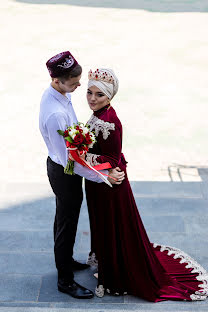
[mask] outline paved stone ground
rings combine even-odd
[[[46,311],[65,311],[64,309],[72,311],[162,311],[208,311],[208,302],[174,302],[170,301],[154,304],[133,296],[117,297],[108,295],[100,299],[96,297],[91,300],[77,300],[57,291],[56,284],[56,271],[54,263],[52,229],[55,206],[54,199],[48,184],[36,184],[12,183],[6,185],[2,190],[3,198],[1,202],[0,219],[0,311]],[[188,253],[208,270],[208,242],[207,238],[208,232],[208,182],[141,182],[135,181],[131,183],[142,218],[152,242],[156,242],[176,247]],[[86,205],[84,200],[79,223],[74,253],[77,259],[85,261],[90,247],[90,238],[88,217]],[[93,270],[89,269],[83,272],[76,272],[76,280],[94,291],[96,280],[93,276]],[[11,200],[11,189],[13,195]]]
[[[207,125],[208,107],[207,78],[208,64],[207,60],[208,50],[208,0],[178,0],[174,1],[158,0],[105,0],[101,1],[93,0],[0,0],[0,66],[1,70],[0,85],[0,99],[1,103],[0,126],[1,139],[0,150],[1,159],[0,164],[0,277],[0,311],[46,311],[122,311],[208,311],[208,302],[180,303],[168,302],[156,304],[151,304],[134,297],[115,297],[107,296],[102,299],[95,298],[89,302],[76,301],[66,295],[56,292],[56,272],[53,259],[52,226],[54,211],[54,199],[48,185],[45,169],[46,150],[39,133],[38,126],[39,103],[42,92],[49,84],[45,63],[48,58],[61,51],[70,49],[83,66],[82,86],[74,93],[72,99],[80,121],[86,121],[90,116],[85,97],[88,70],[101,66],[113,67],[120,80],[119,92],[112,104],[116,109],[124,127],[124,139],[123,150],[129,163],[128,170],[140,212],[152,241],[176,246],[189,253],[207,269],[208,177],[208,129]],[[76,258],[85,260],[89,249],[89,227],[86,206],[84,202],[81,215],[75,250]],[[91,270],[76,275],[78,279],[94,290],[96,282]]]

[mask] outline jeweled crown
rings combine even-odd
[[[91,80],[95,80],[107,82],[113,84],[113,79],[112,75],[111,75],[108,73],[104,71],[100,71],[98,68],[97,70],[93,72],[91,69],[88,73],[88,79]]]

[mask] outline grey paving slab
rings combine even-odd
[[[23,203],[14,204],[2,206],[0,210],[0,229],[3,230],[33,231],[36,230],[51,230],[53,227],[53,223],[55,212],[55,197],[53,196],[51,197],[47,197],[40,199],[35,199],[31,201],[27,201]],[[80,215],[83,222],[80,222],[80,226],[83,224],[89,224],[87,208],[86,207],[86,202],[84,199]]]
[[[19,251],[26,252],[46,252],[53,253],[53,249],[54,245],[53,240],[53,233],[51,227],[51,231],[0,231],[0,252],[21,252]],[[74,248],[74,251],[77,253],[81,251],[84,252],[89,251],[90,242],[90,238],[82,244],[81,239],[81,235],[86,236],[85,232],[79,231],[76,236],[76,240]],[[89,237],[89,230],[87,234]]]
[[[89,219],[87,211],[87,208],[85,204],[81,209],[81,211],[80,215],[78,228],[80,231],[84,231],[89,229]]]
[[[199,304],[195,302],[178,302],[178,304],[173,302],[167,301],[168,302],[160,303],[134,303],[116,304],[114,303],[113,305],[107,304],[98,304],[100,303],[92,304],[85,304],[81,303],[77,306],[74,304],[70,304],[70,312],[72,310],[71,309],[78,308],[78,311],[82,310],[87,311],[95,311],[98,309],[99,312],[106,311],[155,311],[162,312],[167,311],[171,312],[186,311],[192,311],[196,312],[201,311],[207,311],[208,305],[204,302]],[[67,303],[56,303],[52,305],[54,306],[52,307],[64,308],[69,308],[69,304]],[[171,303],[170,305],[168,304]]]
[[[43,308],[51,307],[51,303],[42,303],[29,301],[23,302],[15,301],[13,302],[0,302],[0,309],[4,307],[10,307],[12,312],[12,309],[15,307],[22,307],[20,308],[28,307],[26,308],[33,307]]]
[[[196,216],[194,216],[194,218],[190,216],[187,216],[183,217],[186,231],[188,232],[186,233],[197,233],[207,235],[208,229],[207,224],[208,226],[208,216],[198,215]]]
[[[21,275],[16,275],[0,274],[0,301],[37,301],[41,284],[41,276]]]
[[[151,242],[154,242],[163,245],[175,247],[182,250],[187,253],[191,252],[194,250],[198,252],[199,254],[203,254],[205,255],[207,254],[208,246],[208,242],[207,235],[199,234],[178,233],[174,233],[174,235],[171,233],[166,232],[165,234],[160,232],[148,232],[148,235]]]
[[[51,231],[0,231],[0,252],[5,251],[30,251],[46,251],[53,252],[53,233],[51,228]]]
[[[82,253],[80,251],[76,251],[76,249],[73,255],[76,260],[81,262],[86,263],[86,262],[88,258],[89,250],[86,254],[86,252]]]
[[[76,307],[75,306],[70,304],[69,306],[64,308],[60,307],[56,308],[50,307],[51,308],[26,307],[28,308],[20,307],[13,308],[9,307],[2,307],[1,306],[0,311],[5,312],[11,311],[12,312],[63,312],[67,311],[74,312],[84,312],[82,311],[90,312],[95,311],[99,312],[108,311],[114,312],[127,311],[125,312],[132,311],[140,311],[147,312],[151,311],[164,312],[164,307],[160,305],[156,304],[149,305],[129,304],[118,305],[120,304],[106,305],[107,304],[99,305],[95,304],[91,305],[84,305],[84,307],[83,308],[81,303],[80,306]],[[169,306],[165,307],[165,311],[172,312],[181,311],[186,312],[207,311],[208,306],[202,306],[198,309],[199,308],[193,305],[191,306],[185,306],[177,307],[173,306],[169,307]]]
[[[30,231],[30,230],[34,231],[35,230],[48,230],[52,228],[53,224],[53,219],[45,215],[37,216],[36,214],[30,215],[32,214],[27,214],[26,212],[17,214],[11,214],[11,212],[9,213],[5,212],[0,214],[0,226],[1,230],[14,230],[19,231],[26,230]]]
[[[208,215],[208,200],[202,199],[195,199],[185,198],[187,199],[182,198],[178,199],[172,198],[139,198],[141,197],[137,198],[136,199],[138,209],[142,216],[143,215],[179,215],[181,216],[186,215]]]
[[[37,197],[31,200],[24,200],[24,195],[22,195],[22,200],[17,203],[9,202],[9,201],[5,204],[1,206],[0,213],[4,213],[5,212],[13,214],[13,213],[18,214],[24,213],[29,214],[37,214],[38,217],[42,214],[47,215],[47,216],[54,215],[55,209],[55,197],[53,196],[46,196],[43,198]]]
[[[76,238],[76,243],[75,247],[78,253],[79,252],[80,252],[88,254],[88,253],[90,249],[90,231],[88,228],[87,232],[85,229],[85,231],[79,232],[80,236],[78,236],[78,238]],[[79,237],[81,238],[79,239],[78,239]],[[86,229],[86,227],[84,228]]]
[[[201,188],[201,183],[199,182],[149,182],[141,181],[143,182],[135,181],[131,182],[133,192],[134,192],[135,197],[141,197],[145,196],[156,197],[176,197],[182,198],[180,197],[202,198],[203,196]]]
[[[6,231],[11,230],[22,231],[29,230],[27,231],[36,230],[52,230],[53,221],[55,213],[55,201],[54,197],[47,197],[42,199],[36,199],[29,201],[9,205],[8,202],[6,206],[1,207],[0,212],[0,229]]]
[[[182,217],[178,216],[143,216],[142,219],[143,222],[147,231],[158,232],[185,232],[184,222]]]
[[[204,198],[208,199],[208,183],[201,183],[201,187],[203,196]]]
[[[79,299],[72,298],[72,297],[58,291],[57,288],[56,284],[57,282],[57,278],[56,274],[49,274],[43,276],[42,284],[41,286],[39,298],[39,302],[74,302],[80,303]],[[82,285],[94,291],[97,283],[97,281],[92,274],[95,272],[90,269],[77,273],[75,273],[75,280]],[[85,300],[85,302],[96,303],[123,303],[125,299],[121,296],[113,296],[107,295],[102,298],[99,298],[95,296],[93,299],[89,299]]]
[[[193,308],[197,309],[201,307],[206,306],[207,308],[208,305],[206,301],[194,301],[196,302],[190,301],[166,301],[155,303],[151,303],[140,298],[133,296],[128,295],[124,297],[124,302],[129,304],[136,303],[140,305],[138,306],[145,306],[153,310],[161,309],[161,307],[163,307],[165,311],[168,306],[169,306],[173,308],[173,306],[176,310],[177,311],[181,309],[186,309]]]
[[[199,302],[189,302],[177,301],[179,302],[171,301],[164,301],[166,302],[158,303],[153,303],[152,305],[148,303],[147,305],[143,304],[138,306],[141,311],[145,310],[146,307],[147,311],[176,311],[174,312],[183,311],[189,311],[196,312],[203,311],[207,311],[208,306],[206,302],[207,301]]]
[[[2,252],[0,255],[0,273],[7,274],[24,274],[39,275],[47,273],[56,271],[54,262],[54,258],[53,253],[14,253],[10,252],[4,253]]]

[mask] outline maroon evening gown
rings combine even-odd
[[[189,256],[178,249],[166,246],[157,245],[150,242],[139,214],[127,175],[125,179],[121,185],[114,185],[112,189],[104,183],[96,183],[86,180],[86,192],[87,202],[90,220],[91,234],[91,251],[89,262],[93,260],[98,261],[98,286],[95,293],[102,298],[104,291],[121,294],[127,293],[133,295],[141,297],[147,300],[155,302],[167,300],[204,300],[208,295],[208,274],[198,263]],[[126,162],[122,152],[122,126],[112,106],[108,105],[93,114],[88,123],[91,129],[95,131],[97,142],[87,155],[87,159],[93,166],[104,162],[109,162],[113,168],[119,166],[126,174]]]

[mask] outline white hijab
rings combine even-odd
[[[90,79],[88,82],[88,88],[92,87],[90,86],[95,86],[101,90],[111,101],[113,97],[114,97],[118,90],[119,82],[117,77],[112,69],[100,68],[99,71],[102,75],[102,73],[106,73],[111,76],[112,76],[113,80],[113,83],[109,83],[101,80],[96,80]]]

